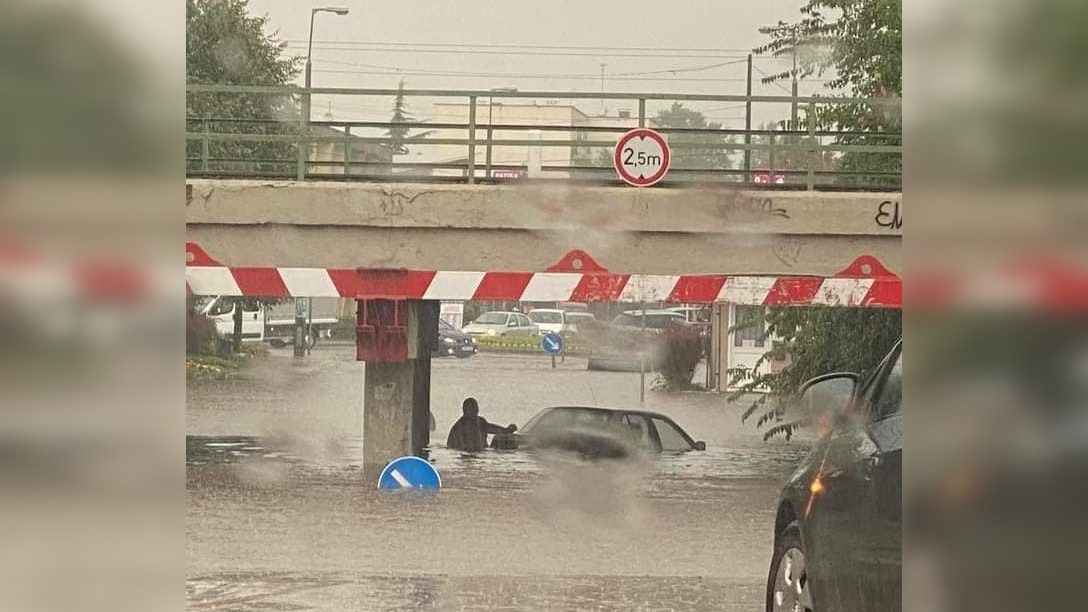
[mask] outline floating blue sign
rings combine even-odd
[[[406,456],[394,460],[385,467],[379,478],[378,489],[389,490],[436,490],[441,488],[441,479],[436,468],[429,461],[413,456]]]
[[[550,332],[541,337],[541,346],[543,351],[551,355],[555,355],[561,353],[563,350],[563,340],[562,336],[554,332]]]

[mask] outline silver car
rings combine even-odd
[[[514,312],[502,312],[494,311],[484,313],[463,328],[463,332],[474,337],[529,336],[539,335],[539,328],[525,314]]]

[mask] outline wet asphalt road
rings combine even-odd
[[[432,379],[432,408],[437,421],[431,456],[442,473],[444,490],[435,497],[417,498],[381,495],[360,468],[362,372],[350,346],[319,346],[309,359],[295,363],[288,350],[275,352],[232,380],[191,382],[187,410],[187,600],[193,610],[762,610],[776,496],[781,483],[806,450],[802,443],[762,442],[760,434],[738,420],[744,405],[726,403],[720,395],[647,393],[646,409],[668,413],[696,439],[707,441],[708,451],[639,464],[590,464],[492,451],[470,459],[440,448],[467,395],[478,397],[485,417],[494,422],[522,424],[543,407],[564,404],[636,407],[639,374],[586,371],[584,360],[569,359],[553,371],[546,356],[480,355],[467,360],[436,359]]]

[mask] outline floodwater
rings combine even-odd
[[[744,404],[728,404],[717,394],[646,392],[645,409],[667,413],[696,439],[706,441],[708,450],[638,463],[588,463],[491,450],[473,459],[441,448],[447,431],[460,413],[460,401],[469,394],[480,400],[481,414],[493,422],[522,424],[549,404],[638,407],[639,374],[586,371],[584,359],[569,359],[553,370],[547,357],[485,354],[468,359],[435,359],[432,377],[432,407],[436,421],[431,456],[443,477],[443,491],[427,497],[380,494],[361,472],[362,365],[353,360],[353,347],[325,345],[298,363],[287,350],[274,352],[231,380],[190,382],[187,415],[187,599],[190,610],[273,610],[762,610],[777,495],[782,482],[807,450],[804,442],[763,441],[752,425],[739,422]]]

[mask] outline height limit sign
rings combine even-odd
[[[614,167],[622,180],[631,185],[638,187],[652,186],[662,180],[669,170],[671,154],[666,139],[659,133],[649,128],[636,128],[625,133],[618,141],[615,148],[613,158]]]

